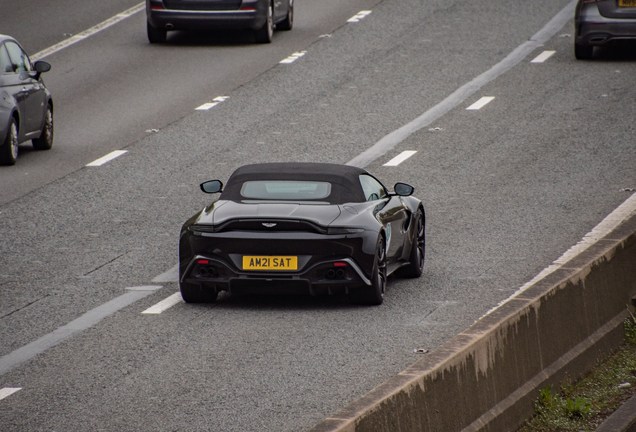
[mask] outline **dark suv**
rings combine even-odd
[[[0,101],[0,165],[14,165],[18,156],[18,144],[32,139],[33,147],[37,150],[47,150],[51,148],[53,143],[53,104],[51,95],[41,79],[41,73],[50,71],[51,65],[43,61],[38,61],[32,64],[25,52],[16,40],[8,36],[0,35],[0,93],[2,97]]]
[[[147,24],[147,30],[148,38],[151,43],[162,43],[166,41],[167,30],[212,30],[235,29],[253,29],[256,41],[260,43],[270,43],[272,40],[274,28],[281,30],[291,30],[293,23],[293,0],[156,0],[146,0]]]
[[[592,58],[594,47],[616,42],[631,41],[636,41],[636,0],[579,0],[575,11],[575,58],[580,59],[588,59]]]

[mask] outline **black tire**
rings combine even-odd
[[[259,29],[255,31],[255,39],[257,43],[271,43],[273,38],[274,25],[273,22],[273,7],[271,1],[268,6],[267,18],[263,26]]]
[[[53,113],[52,108],[50,104],[48,104],[47,107],[44,124],[40,137],[32,140],[32,144],[35,150],[48,150],[52,148],[53,142],[54,132]]]
[[[0,147],[0,165],[15,165],[18,155],[18,129],[16,119],[11,117],[11,121],[9,125],[9,129],[5,140]]]
[[[378,305],[382,304],[385,291],[387,278],[386,255],[385,239],[380,238],[377,245],[371,281],[371,286],[367,286],[359,288],[353,289],[349,292],[349,299],[352,304],[363,305]]]
[[[158,29],[154,28],[148,21],[147,24],[147,33],[148,39],[150,43],[166,43],[167,34],[167,30]]]
[[[421,210],[418,210],[416,216],[414,236],[409,258],[409,264],[401,268],[397,272],[399,276],[411,278],[417,278],[421,276],[423,271],[425,259],[425,229],[424,216]]]
[[[218,294],[214,288],[210,288],[195,284],[180,282],[179,284],[181,293],[183,300],[187,303],[215,303]]]
[[[293,26],[293,0],[289,0],[289,10],[285,20],[276,25],[276,29],[279,30],[287,31],[292,30]]]
[[[575,58],[579,60],[587,60],[592,59],[593,55],[594,46],[581,44],[576,44],[575,42],[574,48]]]

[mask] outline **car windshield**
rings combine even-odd
[[[259,180],[257,181],[250,181],[244,182],[241,188],[241,195],[246,198],[251,199],[280,200],[312,200],[323,199],[329,196],[331,192],[331,185],[329,182],[307,181],[289,181],[267,180]]]

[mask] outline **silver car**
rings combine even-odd
[[[281,30],[291,30],[293,25],[293,0],[146,0],[147,26],[147,33],[150,43],[162,43],[166,41],[167,32],[173,30],[212,30],[235,29],[250,29],[254,31],[256,41],[260,43],[268,43],[272,41],[274,29]]]
[[[18,156],[18,144],[30,140],[36,150],[47,150],[51,148],[53,143],[53,103],[51,95],[41,79],[41,74],[50,70],[51,65],[43,61],[37,61],[32,64],[26,53],[15,39],[4,35],[0,35],[0,104],[0,165],[14,165]]]
[[[636,41],[636,0],[579,0],[575,12],[575,58],[580,59],[590,59],[593,55],[594,47],[622,41]]]

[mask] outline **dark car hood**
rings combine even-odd
[[[340,214],[340,209],[339,205],[319,204],[279,203],[268,203],[258,202],[240,203],[232,201],[225,201],[221,200],[216,202],[206,211],[202,212],[197,222],[199,224],[212,224],[217,225],[232,219],[285,219],[306,220],[324,226],[328,225],[336,219]]]

